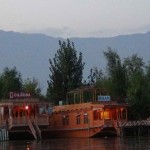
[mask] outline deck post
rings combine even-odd
[[[121,126],[120,131],[120,136],[124,137],[122,136],[124,136],[123,129]]]
[[[8,131],[7,129],[0,129],[0,141],[4,141],[9,140],[9,136]]]
[[[88,119],[88,137],[90,137],[90,119]]]
[[[139,126],[138,129],[138,136],[140,136],[141,130]]]

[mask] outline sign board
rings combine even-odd
[[[63,105],[63,101],[59,101],[59,106],[62,106]]]
[[[98,97],[98,101],[110,101],[111,97],[107,95],[99,95]]]
[[[12,99],[16,99],[27,98],[31,98],[31,93],[27,92],[10,92],[9,94],[9,98]]]

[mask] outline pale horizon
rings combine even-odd
[[[112,1],[96,0],[50,0],[24,0],[20,1],[16,0],[5,0],[7,1],[0,0],[0,20],[1,18],[0,26],[0,30],[9,31],[19,32],[24,33],[39,33],[44,34],[55,37],[69,38],[74,37],[111,37],[119,35],[124,35],[138,33],[145,33],[150,31],[150,11],[149,7],[150,5],[150,1],[144,0],[143,1],[139,0],[116,0]]]

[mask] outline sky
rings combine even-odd
[[[122,34],[143,33],[150,31],[150,0],[0,0],[0,30],[20,32],[27,33],[43,33],[55,37],[62,37],[66,38],[73,37],[107,37],[114,36]]]

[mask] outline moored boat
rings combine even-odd
[[[128,104],[124,102],[119,102],[115,101],[108,95],[106,91],[96,88],[85,87],[83,88],[75,89],[67,94],[66,103],[65,105],[61,100],[58,106],[52,106],[50,102],[45,102],[38,99],[34,99],[30,97],[23,94],[15,94],[15,96],[19,96],[19,98],[15,97],[11,94],[12,99],[1,101],[0,106],[0,131],[0,139],[6,140],[10,139],[27,139],[56,138],[84,137],[116,136],[120,135],[119,124],[127,121],[127,110]],[[8,135],[9,132],[9,137],[4,135]]]
[[[120,135],[120,132],[118,126],[119,122],[125,122],[127,119],[127,108],[128,104],[126,103],[119,103],[115,101],[112,101],[110,96],[106,93],[100,89],[92,88],[83,88],[81,89],[77,89],[68,93],[67,100],[68,105],[62,105],[62,102],[60,103],[61,105],[53,107],[53,112],[50,116],[50,119],[49,132],[51,135],[51,137],[58,138],[80,137],[90,137],[111,136],[115,136]],[[73,93],[73,98],[70,102],[69,98],[69,95]],[[88,98],[85,101],[84,97]],[[88,92],[88,97],[87,95],[86,91],[87,92]],[[91,95],[89,95],[90,91]],[[106,94],[104,95],[101,94]]]
[[[50,102],[41,101],[38,99],[33,98],[27,93],[15,93],[14,95],[12,91],[10,94],[10,99],[4,100],[0,102],[0,128],[3,132],[3,134],[0,134],[0,140],[4,140],[27,139],[39,139],[43,138],[43,133],[49,126],[49,114],[51,113],[51,109],[52,107]],[[6,134],[7,132],[7,137],[5,136]]]

